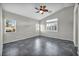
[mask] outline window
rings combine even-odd
[[[57,19],[47,20],[46,23],[46,31],[58,32],[58,19],[56,18]]]
[[[7,19],[5,21],[5,31],[8,32],[15,32],[16,30],[16,20],[12,20],[11,18],[11,20]]]
[[[36,25],[36,30],[38,33],[40,29],[39,25],[40,26],[38,22]]]

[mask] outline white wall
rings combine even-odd
[[[0,57],[2,54],[2,43],[3,45],[2,38],[2,8],[0,3]]]
[[[16,32],[5,32],[4,30],[4,36],[3,43],[7,43],[15,41],[24,39],[28,38],[39,35],[39,34],[36,30],[36,26],[35,26],[37,22],[38,24],[38,21],[33,19],[32,19],[22,16],[8,12],[4,11],[3,15],[5,16],[3,16],[4,20],[6,19],[12,19],[16,20]],[[5,22],[6,21],[4,21],[4,22]]]
[[[59,38],[60,39],[73,41],[73,7],[69,7],[65,8],[57,12],[52,15],[50,15],[50,16],[45,18],[41,20],[41,24],[44,25],[45,25],[45,21],[48,20],[56,18],[58,18],[58,32],[51,32],[43,30],[41,33],[41,35],[50,37],[55,38]]]

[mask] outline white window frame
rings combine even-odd
[[[56,17],[55,19],[49,20],[46,21],[46,31],[54,32],[58,32],[58,19]],[[56,27],[56,31],[55,29]]]

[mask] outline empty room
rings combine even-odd
[[[79,53],[78,48],[78,42],[79,36],[78,38],[79,33],[78,28],[79,28],[78,24],[79,26],[78,15],[79,5],[76,3],[0,3],[0,39],[1,37],[0,42],[0,55],[3,56],[78,56]]]

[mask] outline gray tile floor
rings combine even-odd
[[[26,39],[14,42],[8,43],[9,44],[4,44],[3,49],[3,56],[77,56],[77,52],[74,46],[73,42],[65,40],[58,39],[54,38],[52,38],[41,36],[37,36],[35,37]]]

